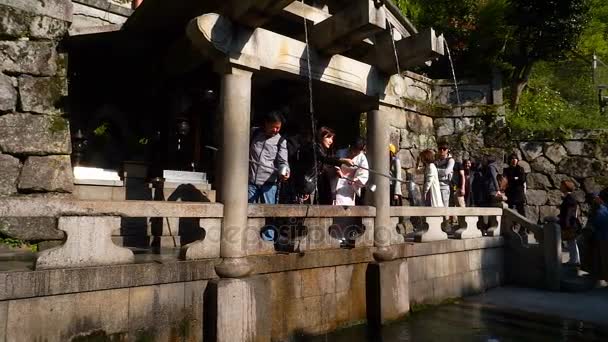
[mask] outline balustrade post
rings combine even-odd
[[[65,231],[67,236],[66,240],[63,245],[40,252],[36,264],[36,269],[66,268],[100,266],[106,265],[134,263],[134,255],[132,251],[126,248],[116,246],[111,239],[112,232],[120,227],[120,217],[110,216],[68,216],[59,218],[58,229]]]
[[[478,229],[477,224],[479,220],[479,216],[462,216],[457,219],[459,219],[460,227],[455,233],[455,237],[458,239],[464,239],[477,238],[482,236],[482,232]]]
[[[448,239],[447,233],[442,230],[442,224],[444,220],[443,215],[438,217],[426,217],[425,220],[427,228],[426,230],[416,233],[414,240],[417,242],[427,242],[444,240]]]

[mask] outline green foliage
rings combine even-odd
[[[37,252],[38,250],[38,245],[36,244],[30,244],[29,242],[15,238],[10,237],[3,234],[0,234],[0,245],[5,245],[11,248],[16,248],[27,247],[33,252]]]
[[[107,122],[102,122],[100,125],[93,130],[93,134],[98,137],[103,137],[108,136],[109,132],[109,128],[110,124]]]
[[[573,61],[571,62],[539,62],[534,69],[528,88],[522,95],[517,111],[508,113],[507,118],[509,126],[515,134],[521,133],[529,135],[540,135],[558,137],[566,137],[572,129],[608,129],[608,117],[599,113],[596,94],[589,72],[585,72],[584,61]]]
[[[585,56],[590,56],[594,53],[598,54],[603,60],[608,60],[608,1],[602,0],[590,0],[589,22],[582,34],[577,46],[578,53]]]

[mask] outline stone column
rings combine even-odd
[[[245,239],[246,235],[248,199],[247,195],[249,158],[249,146],[252,72],[247,70],[234,67],[230,67],[223,77],[221,88],[222,144],[220,150],[222,175],[220,181],[220,196],[219,200],[224,206],[224,212],[221,237],[220,254],[223,259],[222,263],[216,267],[216,271],[220,277],[232,278],[245,276],[250,272],[250,268],[245,258]]]
[[[393,260],[394,254],[389,247],[391,240],[390,199],[390,183],[389,179],[372,173],[370,178],[372,183],[376,185],[376,190],[373,194],[373,204],[376,208],[376,216],[374,226],[374,244],[377,248],[374,257],[379,261]],[[369,160],[371,168],[383,174],[390,174],[390,163],[389,159],[388,146],[390,142],[388,115],[380,110],[368,111],[367,121],[368,125],[367,133],[367,137],[369,149]]]

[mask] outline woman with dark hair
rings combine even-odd
[[[435,164],[435,154],[432,150],[428,149],[420,152],[419,160],[424,164],[424,172],[425,178],[423,190],[423,196],[425,199],[425,205],[433,207],[443,207],[444,205],[440,188],[438,172]]]
[[[575,189],[575,184],[569,180],[563,180],[560,185],[560,190],[564,195],[563,200],[560,206],[559,221],[561,228],[562,240],[566,242],[566,245],[569,252],[569,259],[568,264],[579,265],[580,261],[579,250],[576,241],[577,230],[580,226],[578,219],[578,204],[572,193]]]
[[[307,144],[302,147],[299,153],[298,161],[295,166],[294,177],[296,197],[294,201],[297,203],[312,203],[315,191],[318,187],[318,204],[332,204],[332,198],[328,175],[326,174],[324,165],[339,166],[343,164],[353,166],[353,160],[346,158],[337,158],[329,155],[329,151],[334,141],[335,133],[331,128],[325,127],[321,127],[316,134],[315,141]]]

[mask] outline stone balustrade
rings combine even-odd
[[[57,198],[6,198],[0,199],[0,217],[58,217],[58,229],[66,232],[67,238],[61,246],[40,252],[36,265],[37,269],[81,267],[133,263],[134,255],[130,249],[117,246],[112,243],[112,234],[120,225],[120,219],[128,217],[167,218],[185,218],[198,219],[203,233],[201,239],[180,247],[180,259],[191,260],[220,258],[221,243],[240,243],[243,247],[245,256],[270,255],[280,252],[297,252],[302,253],[306,251],[364,247],[374,248],[379,234],[375,230],[376,208],[369,206],[346,207],[338,206],[274,205],[248,205],[247,210],[247,227],[238,234],[223,233],[223,205],[215,203],[171,202],[147,201],[87,201]],[[448,236],[442,230],[441,223],[449,217],[458,217],[461,228],[454,233],[456,239],[470,239],[483,236],[477,225],[480,217],[489,217],[488,222],[494,222],[486,231],[489,236],[499,235],[503,208],[440,208],[418,207],[390,207],[392,228],[382,230],[382,234],[391,234],[388,238],[381,235],[381,239],[389,241],[391,246],[402,244],[407,240],[397,231],[397,223],[400,217],[423,217],[426,229],[417,231],[414,236],[414,242],[425,242],[447,240]]]
[[[415,231],[414,238],[414,242],[424,242],[439,241],[448,239],[448,234],[442,230],[443,223],[451,217],[458,217],[459,229],[454,232],[454,237],[458,239],[468,239],[482,237],[482,232],[478,227],[479,221],[483,220],[484,224],[487,228],[485,231],[487,236],[499,236],[501,233],[502,208],[461,208],[455,207],[443,208],[421,207],[391,207],[390,214],[393,223],[397,225],[400,218],[409,217],[419,217],[424,218],[423,229]]]

